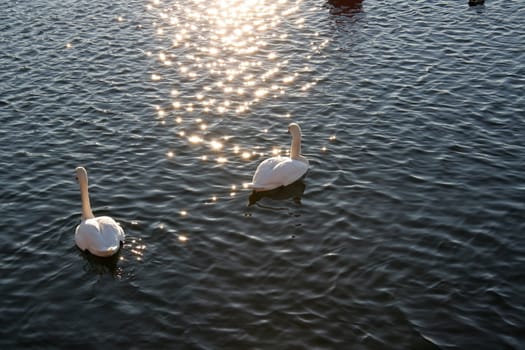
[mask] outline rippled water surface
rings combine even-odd
[[[466,1],[398,1],[364,0],[360,5],[308,0],[230,0],[76,1],[22,0],[0,2],[0,190],[1,348],[252,349],[524,349],[525,312],[525,50],[525,4],[521,1],[487,0],[485,6],[469,7]],[[303,132],[303,154],[311,161],[301,205],[290,199],[265,198],[249,208],[247,186],[258,163],[268,156],[288,153],[287,124],[300,122]],[[103,262],[76,249],[73,232],[80,219],[80,196],[73,169],[85,165],[90,176],[90,195],[95,215],[111,215],[119,221],[128,235],[118,257]]]

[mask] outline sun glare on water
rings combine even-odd
[[[286,40],[277,35],[277,27],[291,24],[300,25],[305,22],[298,10],[302,0],[226,0],[218,1],[196,0],[181,1],[165,0],[152,0],[148,6],[149,11],[158,19],[154,23],[157,40],[163,44],[152,56],[164,70],[153,73],[151,77],[153,81],[167,80],[173,82],[172,97],[178,101],[171,101],[181,106],[191,105],[190,111],[204,111],[210,113],[241,115],[247,113],[253,104],[284,94],[297,75],[286,66],[287,60],[275,49],[276,45],[286,45]],[[191,87],[192,94],[186,94],[187,87]]]

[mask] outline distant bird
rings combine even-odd
[[[94,255],[101,257],[108,257],[113,255],[118,252],[119,248],[125,237],[124,231],[118,223],[112,218],[107,216],[95,217],[92,212],[90,204],[88,189],[88,179],[86,169],[82,167],[76,167],[76,177],[80,187],[82,206],[82,210],[81,223],[77,226],[75,234],[75,240],[76,244],[81,250],[86,251]]]
[[[300,126],[296,123],[291,123],[288,127],[288,131],[292,137],[289,157],[278,156],[269,158],[259,164],[253,176],[251,185],[253,189],[252,196],[259,192],[269,191],[284,186],[290,185],[303,177],[308,170],[309,162],[305,157],[301,155],[301,139],[302,135]]]
[[[469,3],[469,6],[483,5],[485,1],[486,0],[469,0],[468,5]]]

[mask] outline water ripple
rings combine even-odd
[[[308,0],[206,2],[201,0],[112,1],[38,1],[0,4],[0,122],[0,184],[2,284],[2,348],[82,346],[120,348],[259,348],[357,349],[388,348],[405,349],[522,348],[524,251],[524,122],[523,10],[518,4],[496,0],[474,8],[461,1],[446,5],[422,1],[385,4],[379,1],[315,2]],[[260,160],[275,154],[287,154],[290,140],[285,128],[290,121],[302,123],[303,151],[311,163],[300,205],[290,199],[265,198],[249,208],[247,184]],[[73,233],[80,219],[80,199],[73,169],[81,164],[89,170],[91,200],[95,214],[115,216],[127,233],[126,241],[114,260],[99,260],[77,250]]]

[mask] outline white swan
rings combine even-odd
[[[300,126],[296,123],[291,123],[288,127],[288,131],[292,137],[289,157],[278,156],[269,158],[260,163],[254,174],[251,185],[255,193],[256,192],[269,191],[280,187],[290,185],[304,176],[308,169],[309,163],[307,159],[301,155],[301,131]]]
[[[82,212],[81,223],[77,226],[75,234],[75,240],[76,244],[81,250],[90,252],[91,254],[102,257],[108,257],[115,254],[119,250],[121,242],[123,242],[125,237],[125,233],[119,224],[112,218],[107,216],[95,217],[92,212],[90,204],[88,189],[88,179],[86,170],[82,167],[76,167],[76,177],[79,183],[80,187],[82,206]]]

